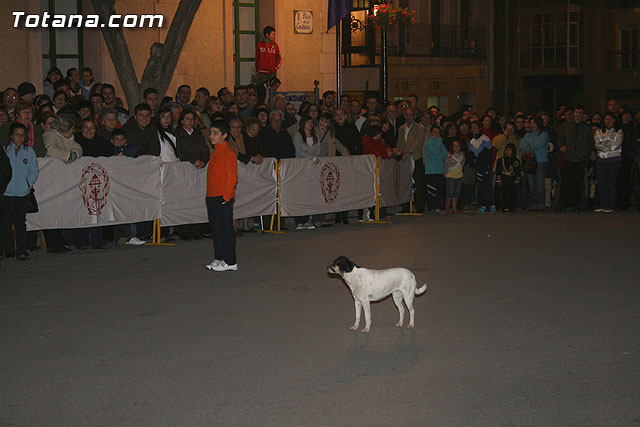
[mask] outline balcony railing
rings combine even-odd
[[[407,27],[394,27],[387,32],[387,51],[389,56],[424,57],[448,57],[482,59],[487,57],[487,27],[467,27],[452,25],[413,24]],[[351,44],[350,38],[344,37],[343,51],[346,57],[345,65],[363,65],[372,66],[378,64],[381,51],[381,43],[380,32],[366,25],[356,31],[365,31],[365,36],[357,38],[366,42],[357,46]]]
[[[607,51],[607,55],[611,60],[607,62],[609,71],[634,71],[640,69],[640,50],[636,49],[637,50],[613,50]]]
[[[416,24],[398,30],[395,44],[389,43],[388,47],[392,55],[411,56],[449,57],[470,58],[485,58],[487,51],[487,29],[483,27],[463,27],[455,25],[443,25]],[[394,40],[393,34],[390,40]]]

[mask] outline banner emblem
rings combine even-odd
[[[328,162],[322,167],[320,181],[323,196],[326,203],[335,203],[340,185],[340,173],[338,167],[332,162]]]
[[[110,185],[109,176],[106,170],[100,165],[96,163],[91,163],[90,165],[83,168],[81,180],[79,187],[81,192],[84,205],[87,209],[89,215],[99,215],[106,204],[110,189]]]

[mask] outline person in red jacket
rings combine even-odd
[[[271,26],[268,26],[263,29],[264,39],[259,42],[256,47],[255,56],[256,84],[258,86],[276,77],[277,71],[281,64],[282,60],[278,46],[275,40],[275,28]]]
[[[207,186],[206,203],[208,216],[213,236],[214,250],[214,261],[206,266],[209,270],[218,271],[234,271],[238,270],[236,258],[236,237],[233,222],[233,206],[235,198],[235,191],[238,179],[237,170],[237,158],[235,153],[228,144],[228,138],[230,134],[229,124],[225,120],[217,119],[210,124],[210,140],[215,148],[209,159],[207,173]]]
[[[373,154],[384,159],[391,159],[394,155],[394,151],[385,141],[382,137],[382,128],[379,124],[375,123],[369,127],[367,134],[363,139],[363,154]]]

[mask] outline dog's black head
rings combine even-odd
[[[341,256],[336,258],[333,262],[328,268],[329,273],[340,274],[348,273],[352,271],[354,267],[358,268],[359,267],[345,256]]]

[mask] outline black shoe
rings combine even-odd
[[[29,255],[27,254],[22,254],[15,258],[19,261],[27,261],[31,259]]]
[[[350,223],[348,219],[344,219],[343,224],[345,225],[349,225]]]

